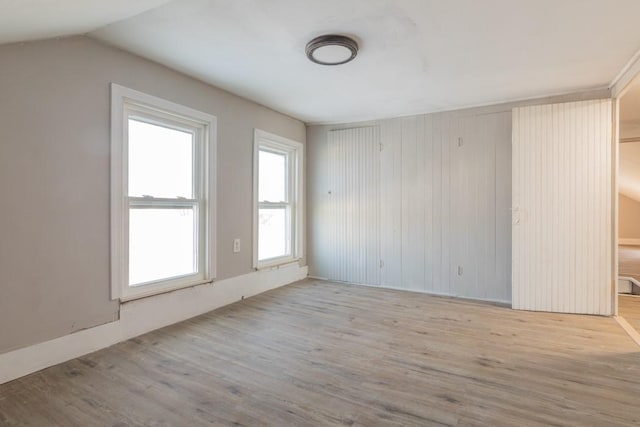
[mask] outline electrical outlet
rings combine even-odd
[[[234,239],[233,250],[234,253],[239,253],[240,251],[240,244],[241,242],[239,238],[235,238],[237,239]]]

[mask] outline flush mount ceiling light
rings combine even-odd
[[[313,39],[307,45],[305,50],[307,56],[312,62],[323,65],[338,65],[346,63],[354,59],[358,52],[358,45],[356,41],[348,37],[340,35],[324,35]]]

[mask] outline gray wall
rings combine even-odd
[[[109,173],[110,83],[114,82],[215,115],[218,119],[218,280],[252,272],[252,157],[253,129],[257,127],[304,143],[306,135],[303,123],[151,62],[84,37],[0,46],[0,193],[2,200],[0,217],[0,353],[57,337],[118,319],[118,303],[109,299]],[[242,252],[234,255],[231,244],[236,237],[242,239]]]

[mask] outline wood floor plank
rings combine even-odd
[[[619,315],[623,317],[636,331],[640,333],[640,296],[634,295],[619,295]]]
[[[307,280],[260,295],[0,386],[0,425],[120,426],[293,425],[376,426],[475,425],[639,425],[640,417],[637,394],[640,389],[640,350],[612,318],[515,311],[500,306],[407,292]]]

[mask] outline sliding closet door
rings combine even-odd
[[[512,292],[513,308],[527,310],[610,315],[612,310],[612,114],[611,99],[515,108],[513,112],[513,260]]]
[[[380,144],[379,127],[367,127],[329,131],[328,143],[328,161],[327,180],[329,188],[327,197],[328,229],[328,240],[332,254],[329,280],[375,285],[380,284]]]

